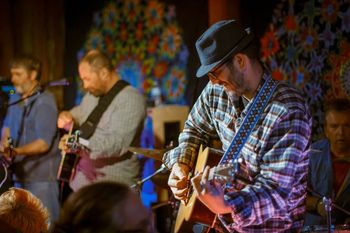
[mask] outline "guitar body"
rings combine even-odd
[[[9,170],[14,158],[13,157],[13,150],[14,146],[13,143],[13,139],[10,137],[8,137],[7,140],[7,144],[8,144],[6,149],[8,150],[7,152],[9,157],[6,157],[2,154],[6,151],[0,151],[0,162],[5,168],[5,169]]]
[[[78,161],[78,157],[77,154],[73,153],[63,153],[57,175],[57,179],[62,181],[69,182],[73,176],[75,172],[75,168]]]
[[[194,223],[198,223],[211,227],[215,218],[215,214],[210,211],[201,201],[197,199],[197,196],[195,192],[192,192],[186,204],[181,202],[179,207],[175,224],[174,229],[174,233],[183,233],[192,232],[192,228]],[[202,172],[207,165],[211,167],[216,166],[219,162],[222,156],[222,152],[208,147],[203,150],[203,148],[201,145],[199,152],[194,173],[198,172]]]

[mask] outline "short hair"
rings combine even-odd
[[[257,39],[256,36],[254,36],[251,42],[239,52],[237,53],[242,53],[246,55],[251,59],[259,59],[259,44]],[[254,32],[249,32],[252,33]]]
[[[124,208],[123,204],[129,194],[132,190],[124,184],[108,181],[103,181],[101,182],[97,182],[83,187],[70,195],[61,208],[60,217],[54,227],[54,233],[94,233],[121,232],[119,224],[125,222],[121,218],[123,217],[121,208]],[[113,221],[116,211],[121,212],[120,223]]]
[[[35,57],[32,55],[25,54],[25,55],[16,56],[11,62],[10,67],[11,68],[15,68],[22,67],[26,69],[28,71],[36,71],[37,73],[36,79],[39,80],[40,80],[41,77],[42,67],[40,60]]]
[[[326,118],[328,113],[333,112],[349,112],[350,114],[350,102],[348,99],[342,98],[333,98],[335,99],[331,99],[325,102],[324,107],[324,127],[326,127],[327,123],[327,122]]]
[[[80,65],[82,62],[86,62],[96,71],[98,71],[102,69],[102,68],[106,68],[109,71],[113,71],[114,69],[111,59],[109,59],[108,55],[98,50],[91,50],[84,56],[82,58],[79,62]]]
[[[333,99],[326,101],[324,105],[324,109],[325,115],[330,112],[332,111],[343,112],[350,111],[350,100],[343,98],[337,98]]]
[[[26,190],[18,188],[10,188],[9,190],[3,193],[0,197],[0,219],[7,224],[12,227],[18,232],[25,233],[44,233],[48,232],[49,226],[49,213],[40,200],[30,192]]]

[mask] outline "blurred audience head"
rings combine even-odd
[[[30,192],[26,190],[18,188],[10,188],[9,190],[3,193],[0,197],[0,233],[4,232],[9,233],[44,233],[48,232],[48,228],[49,216],[48,210],[44,207],[41,201]]]
[[[140,233],[148,233],[153,232],[153,225],[149,210],[143,205],[137,193],[133,192],[127,185],[111,182],[98,182],[93,184],[86,186],[71,194],[61,209],[60,217],[54,228],[54,233],[106,233],[110,232],[117,233],[127,232]]]

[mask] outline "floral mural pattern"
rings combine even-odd
[[[261,40],[261,49],[263,60],[269,64],[272,74],[275,79],[288,81],[303,91],[305,97],[312,111],[313,117],[313,134],[315,140],[322,136],[323,116],[323,105],[324,101],[334,97],[350,98],[350,44],[349,40],[350,32],[350,5],[349,1],[341,0],[310,0],[306,1],[282,0],[275,9],[271,22]]]
[[[176,20],[175,7],[167,5],[156,0],[117,0],[108,2],[101,11],[95,13],[92,27],[88,35],[85,43],[78,55],[78,59],[91,49],[98,49],[107,53],[112,59],[116,69],[123,79],[127,81],[148,97],[151,98],[151,89],[156,86],[161,87],[162,97],[165,103],[178,104],[184,104],[184,96],[186,84],[186,69],[188,57],[188,51],[184,43],[182,36],[182,31]]]

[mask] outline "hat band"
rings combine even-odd
[[[228,56],[233,53],[239,51],[234,51],[237,50],[244,49],[242,48],[240,48],[242,42],[246,37],[250,35],[251,34],[245,34],[244,36],[240,38],[236,44],[236,46],[231,49],[222,57],[218,58],[218,57],[214,55],[214,56],[207,57],[202,63],[204,65],[208,65],[212,64],[216,62],[223,63],[221,62],[224,62],[219,60],[224,60],[228,58],[227,56]],[[244,48],[248,45],[249,45],[251,41],[248,41],[250,42],[246,45],[244,45]]]

